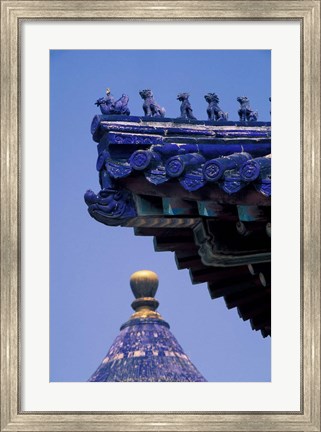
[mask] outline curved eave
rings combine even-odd
[[[92,125],[93,138],[98,144],[97,168],[102,190],[97,194],[87,190],[85,197],[90,215],[98,221],[107,225],[134,226],[136,235],[149,235],[154,237],[155,251],[174,251],[178,268],[189,269],[192,283],[207,282],[211,297],[224,297],[228,307],[237,307],[241,318],[250,321],[253,329],[261,331],[264,337],[271,334],[270,288],[271,228],[271,124],[267,122],[225,122],[185,121],[178,119],[113,116],[95,116]],[[254,275],[249,273],[248,265],[263,269]],[[229,270],[224,276],[222,270]]]

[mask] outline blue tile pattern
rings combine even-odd
[[[150,184],[151,190],[156,186],[167,188],[172,185],[177,186],[180,193],[198,192],[202,199],[212,191],[217,191],[218,199],[238,199],[238,196],[258,196],[258,200],[269,201],[271,196],[271,122],[246,121],[234,122],[224,120],[200,121],[192,119],[173,119],[161,117],[141,117],[110,115],[94,116],[91,127],[93,139],[97,143],[98,157],[96,166],[99,173],[100,192],[86,191],[85,201],[88,206],[88,212],[93,218],[107,225],[115,226],[124,224],[131,218],[139,217],[131,187],[125,190],[124,183],[129,181],[140,182],[138,189],[148,189]]]
[[[169,325],[161,319],[153,318],[138,318],[127,321],[121,328],[120,334],[115,340],[101,364],[88,381],[92,382],[202,382],[206,381],[187,356],[169,329]]]
[[[256,190],[266,196],[270,196],[270,190],[262,186],[262,181],[271,178],[271,160],[268,156],[271,152],[271,124],[267,122],[230,122],[226,121],[216,122],[205,122],[183,119],[146,118],[109,116],[95,116],[91,127],[94,141],[98,142],[98,153],[97,168],[100,173],[105,172],[110,179],[115,180],[131,176],[143,175],[147,181],[156,185],[169,181],[173,178],[177,179],[183,188],[188,191],[194,191],[214,182],[228,194],[235,194],[241,189],[252,184]],[[253,171],[255,166],[255,176]]]

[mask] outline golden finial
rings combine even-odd
[[[155,318],[162,319],[161,315],[156,311],[157,307],[159,306],[159,302],[154,298],[158,287],[158,278],[157,274],[151,271],[147,270],[141,270],[132,274],[130,278],[130,285],[133,293],[135,297],[135,299],[131,305],[135,312],[131,317],[131,319],[138,318]]]
[[[156,293],[158,286],[159,281],[157,274],[151,271],[147,270],[141,270],[132,274],[130,278],[130,285],[135,298],[146,297],[154,297]]]
[[[107,88],[106,91],[106,95],[109,95],[111,91],[110,88]]]

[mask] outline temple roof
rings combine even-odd
[[[158,279],[155,273],[148,271],[140,271],[133,274],[131,278],[131,287],[136,298],[131,305],[135,312],[128,321],[121,326],[120,333],[112,345],[98,368],[88,381],[111,382],[199,382],[206,381],[187,356],[171,332],[169,325],[156,310],[159,302],[154,298],[158,284]]]
[[[99,142],[97,167],[98,171],[104,165],[109,176],[117,180],[142,176],[150,183],[157,186],[169,182],[178,182],[185,191],[196,191],[208,186],[216,188],[226,194],[235,194],[250,186],[268,198],[271,194],[270,178],[271,174],[271,160],[269,156],[271,149],[271,131],[269,123],[257,122],[253,126],[243,122],[234,122],[224,121],[214,125],[213,122],[191,120],[138,118],[138,117],[96,116],[93,120],[91,128],[94,141]]]
[[[99,222],[111,226],[133,227],[136,235],[154,237],[155,251],[173,251],[178,269],[189,269],[192,284],[207,282],[211,298],[224,297],[228,308],[236,308],[241,318],[250,322],[252,329],[262,332],[263,338],[271,334],[271,128],[271,122],[214,120],[204,121],[183,118],[173,119],[156,116],[137,117],[116,115],[96,115],[92,121],[91,130],[93,139],[97,144],[98,157],[96,168],[99,172],[100,192],[86,191],[85,198],[89,214]]]

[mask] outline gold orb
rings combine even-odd
[[[152,271],[146,270],[141,270],[132,274],[130,278],[130,285],[135,298],[150,297],[154,297],[156,293],[158,286],[159,281],[156,273]]]

